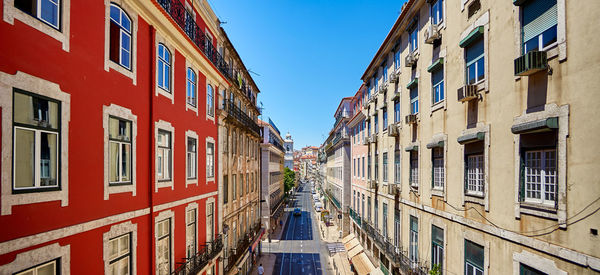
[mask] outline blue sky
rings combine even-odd
[[[252,75],[261,91],[257,100],[263,103],[263,120],[270,116],[284,136],[289,131],[292,135],[296,149],[309,145],[319,146],[325,139],[334,122],[333,114],[339,103],[341,98],[354,95],[362,82],[360,78],[399,14],[403,0],[359,1],[271,0],[240,1],[236,0],[208,0],[218,17],[227,23],[222,25],[248,69],[260,75]]]

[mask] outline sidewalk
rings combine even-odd
[[[254,266],[250,272],[251,275],[255,275],[258,274],[257,268],[262,263],[264,270],[264,274],[267,275],[273,274],[273,269],[275,264],[276,258],[276,254],[266,253],[263,245],[261,256],[258,258],[257,262]],[[277,226],[273,233],[270,234],[271,238],[271,243],[279,242],[288,218],[290,213],[285,212],[282,216],[282,226],[277,225]],[[269,239],[261,242],[267,243]]]
[[[327,270],[327,274],[334,275],[350,275],[354,274],[351,270],[350,264],[347,258],[347,252],[340,252],[332,255],[328,254],[326,261],[322,261],[322,263],[327,262],[327,267],[323,266],[322,268]],[[318,228],[320,236],[322,241],[329,243],[341,242],[342,238],[339,237],[339,231],[338,227],[335,223],[331,226],[326,226],[324,221],[318,220]]]

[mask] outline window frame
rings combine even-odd
[[[198,98],[197,94],[198,88],[197,90],[198,84],[197,86],[198,80],[198,75],[192,67],[187,67],[186,72],[186,104],[192,107],[192,109],[196,109],[197,108]],[[189,94],[191,93],[192,95]]]
[[[412,188],[418,188],[419,186],[419,155],[417,151],[409,151],[409,183]]]
[[[173,59],[172,57],[173,55],[168,47],[163,43],[159,41],[157,48],[157,57],[156,61],[157,67],[157,84],[156,82],[157,87],[168,93],[171,93],[173,86],[172,88],[171,76],[173,73],[172,69],[173,67],[172,61]],[[162,49],[163,56],[160,55]],[[162,79],[160,73],[162,70]],[[162,85],[160,84],[162,80]],[[167,72],[168,74],[164,73]]]
[[[174,181],[175,177],[174,168],[174,163],[175,159],[173,158],[175,150],[176,143],[174,141],[176,140],[175,129],[170,123],[162,120],[155,123],[155,137],[154,144],[155,156],[154,160],[155,178],[155,192],[158,192],[159,188],[167,187],[171,187],[172,191],[174,188]],[[169,146],[161,146],[165,149],[170,149],[170,160],[169,165],[170,173],[169,178],[159,177],[158,165],[159,163],[159,150],[162,148],[159,146],[158,137],[161,132],[165,132],[170,134],[170,142]],[[163,159],[163,165],[166,160]]]
[[[539,204],[553,208],[557,206],[558,198],[558,151],[556,147],[552,148],[538,149],[529,148],[522,151],[524,171],[523,172],[523,187],[524,192],[523,197],[523,201],[527,203]],[[530,183],[526,180],[530,177],[535,178],[537,175],[528,175],[528,153],[540,153],[540,160],[541,167],[539,167],[540,172],[539,176],[542,182],[536,183]],[[554,175],[552,176],[554,180],[554,184],[548,184],[546,181],[546,173],[545,169],[548,163],[546,162],[547,158],[546,153],[550,153],[553,152],[554,156],[553,160],[554,164]],[[540,195],[539,199],[527,197],[529,192],[535,192],[528,189],[531,184],[541,185],[538,191]],[[554,192],[547,192],[547,185],[553,185]],[[545,196],[550,193],[554,196],[553,200],[550,199],[546,200]]]
[[[409,94],[410,102],[409,100],[410,106],[410,114],[414,114],[415,115],[419,113],[419,94],[418,87],[415,86],[415,87],[409,89]],[[415,96],[412,95],[415,94]]]
[[[431,149],[432,157],[432,188],[439,190],[444,190],[445,182],[445,153],[444,147],[435,147]],[[442,152],[436,155],[436,151],[440,151]],[[436,163],[437,160],[437,165]]]
[[[431,73],[432,85],[432,105],[435,105],[440,103],[444,101],[445,100],[444,79],[444,69],[443,67],[438,70],[434,71]],[[442,75],[441,80],[437,82],[434,82],[434,74],[436,74],[437,73],[441,73]],[[436,96],[439,100],[436,101]],[[437,0],[440,1],[442,0]]]
[[[466,175],[465,180],[467,181],[465,185],[466,187],[466,194],[476,196],[483,197],[486,191],[485,188],[485,160],[484,151],[479,153],[469,154],[465,155],[465,159]],[[479,169],[479,171],[476,170]]]
[[[60,274],[60,262],[61,264],[60,258],[55,258],[55,259],[41,263],[23,270],[13,273],[13,275],[24,275],[30,272],[33,272],[30,274],[36,275],[39,273],[36,271],[43,267],[50,265],[50,264],[54,264],[54,273],[55,275]]]
[[[486,46],[485,42],[486,42],[484,35],[483,35],[465,47],[464,51],[465,71],[465,84],[472,85],[477,85],[482,82],[486,81],[487,77],[486,66]],[[482,53],[473,58],[471,61],[467,61],[467,53],[468,49],[473,48],[473,46],[480,42],[482,43]],[[474,71],[475,75],[474,82],[470,82],[470,78],[469,68],[474,65]],[[483,77],[479,79],[479,73],[482,69],[483,73]],[[479,68],[480,65],[479,61],[482,61],[483,68]]]
[[[61,22],[62,2],[61,0],[48,0],[48,2],[58,2],[56,3],[51,3],[56,5],[56,13],[53,15],[56,15],[57,22],[56,26],[47,20],[42,17],[42,4],[41,2],[45,0],[35,0],[36,2],[36,9],[32,10],[32,14],[29,13],[17,7],[13,7],[19,10],[24,13],[38,20],[44,24],[58,31],[61,31]]]
[[[109,60],[129,71],[132,71],[132,63],[133,59],[132,55],[133,33],[132,34],[133,21],[126,11],[123,10],[120,5],[113,2],[111,2],[109,10],[112,10],[113,7],[118,9],[119,13],[120,21],[118,22],[110,16],[109,19]],[[117,27],[119,27],[119,37],[114,39],[118,39],[118,61],[112,59],[110,55],[111,47],[112,43],[110,42],[112,38],[110,35],[110,28],[111,22],[114,22]],[[128,49],[123,47],[123,34],[129,38]],[[129,20],[130,27],[128,30],[123,24],[123,16],[125,16],[127,20]],[[124,64],[123,57],[123,52],[127,52],[129,57],[127,61],[129,65]],[[111,12],[108,13],[111,14]]]
[[[198,251],[198,208],[197,203],[192,203],[186,207],[185,214],[186,243],[186,257],[189,258],[193,257]],[[191,229],[192,238],[189,238],[190,234]],[[193,220],[190,219],[193,217]]]
[[[108,261],[108,270],[105,271],[108,272],[111,268],[111,266],[116,263],[120,262],[123,258],[128,258],[129,274],[132,274],[133,266],[132,268],[133,262],[133,258],[132,260],[133,255],[132,246],[133,248],[132,232],[128,232],[126,233],[109,239],[108,242],[108,246],[110,247],[111,242],[116,241],[118,246],[120,246],[120,242],[117,241],[118,240],[126,236],[128,239],[128,249],[127,253],[120,255],[118,255],[114,258],[110,258],[110,254],[109,256]]]
[[[215,143],[213,138],[207,136],[205,145],[206,151],[206,179],[208,184],[208,181],[213,181],[215,180],[216,156],[215,152],[216,148]],[[209,155],[209,148],[212,147],[212,151]]]
[[[186,180],[197,180],[198,176],[198,140],[197,135],[195,136],[191,135],[186,132]],[[190,148],[190,141],[194,141],[194,148],[193,152]],[[193,155],[192,158],[194,160],[193,163],[190,163],[190,157],[191,153]],[[193,169],[193,174],[192,176],[190,172],[190,168]]]
[[[108,160],[109,184],[110,186],[129,185],[133,183],[133,177],[134,171],[132,170],[133,164],[133,122],[130,120],[112,115],[109,114],[108,120],[109,128],[110,128],[111,119],[117,119],[120,123],[120,121],[124,121],[131,124],[129,128],[130,133],[130,141],[128,142],[117,139],[112,139],[110,136],[110,129],[109,132],[108,138],[109,146],[109,156]],[[124,181],[110,182],[110,176],[111,168],[113,165],[109,162],[111,161],[110,154],[110,143],[117,143],[119,146],[118,163],[122,162],[121,158],[122,146],[124,144],[129,144],[130,146],[129,166],[130,172],[130,181]],[[118,169],[117,174],[119,174],[122,172],[121,169]],[[122,176],[117,176],[120,178]]]

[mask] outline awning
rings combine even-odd
[[[485,132],[477,132],[475,133],[467,134],[459,137],[457,138],[457,142],[460,144],[465,144],[482,140],[484,140],[485,136]]]
[[[342,243],[346,244],[348,242],[354,238],[355,238],[355,235],[352,233],[351,233],[342,239]]]
[[[358,240],[355,238],[354,238],[348,242],[344,244],[345,249],[348,251],[355,247],[355,246],[359,244]]]
[[[414,151],[418,151],[418,145],[416,144],[412,144],[410,145],[406,147],[405,146],[405,151],[407,152]]]
[[[351,259],[351,261],[356,271],[359,275],[367,275],[377,269],[374,266],[364,252],[362,252],[357,255]]]
[[[558,129],[558,117],[552,117],[550,118],[546,118],[534,121],[513,125],[511,128],[511,132],[514,134],[518,134],[530,132],[541,131],[553,129]]]
[[[427,72],[431,72],[439,70],[441,67],[442,69],[444,58],[442,57],[440,57],[427,68]]]
[[[462,48],[464,48],[468,46],[473,42],[483,35],[484,31],[484,27],[482,26],[478,26],[469,33],[465,38],[460,41],[459,46]]]
[[[374,270],[374,271],[369,274],[371,275],[385,275],[383,271],[381,269],[378,269]]]
[[[253,243],[250,248],[250,252],[253,252],[257,246],[259,242],[260,242],[265,231],[264,227],[263,229],[262,227],[261,230],[259,232],[258,237]]]
[[[358,244],[347,253],[349,259],[353,258],[355,256],[364,251],[364,247],[363,249],[362,245]]]

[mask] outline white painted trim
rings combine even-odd
[[[133,85],[137,85],[137,43],[138,21],[138,15],[135,9],[134,9],[128,4],[126,0],[104,0],[105,10],[104,50],[104,70],[108,72],[110,68],[132,79]],[[129,16],[132,22],[131,57],[131,71],[110,60],[109,51],[110,53],[110,7],[111,3],[114,3],[121,7]]]
[[[214,196],[218,194],[216,190],[212,192],[203,194],[179,200],[166,203],[160,205],[156,205],[153,207],[153,211],[156,212],[175,207],[180,205],[189,203],[195,201]]]
[[[209,143],[213,144],[213,176],[211,177],[208,176],[208,167],[205,167],[206,171],[206,184],[210,183],[208,182],[213,182],[214,184],[216,173],[217,173],[216,164],[217,155],[216,152],[217,152],[216,143],[213,137],[207,136],[205,140],[205,157],[209,156],[207,152],[208,144]]]
[[[205,94],[204,92],[205,102],[205,112],[206,120],[210,120],[213,124],[215,123],[215,119],[217,107],[218,100],[216,100],[218,97],[218,87],[217,82],[213,81],[209,78],[207,76],[206,80],[206,84],[204,88]],[[208,100],[208,86],[211,86],[213,91],[213,116],[209,115]]]
[[[195,210],[195,234],[196,238],[195,249],[197,251],[199,251],[198,230],[198,226],[199,222],[198,217],[198,203],[196,202],[192,202],[187,205],[185,209],[185,216],[187,219],[187,213],[192,210]],[[186,245],[187,250],[187,245],[192,241],[188,238],[187,230],[187,226],[188,222],[187,220],[188,219],[184,220],[186,231],[186,242],[185,240]],[[187,253],[187,251],[186,249],[186,253]]]
[[[213,220],[212,224],[213,228],[212,230],[215,234],[217,232],[215,228],[216,208],[217,208],[216,204],[215,199],[214,197],[208,197],[205,202],[205,225],[209,226],[208,225],[208,206],[211,202],[213,205]],[[205,233],[206,235],[206,240],[208,243],[210,239],[209,236],[209,230],[207,226]]]
[[[188,185],[198,185],[199,179],[198,181],[199,172],[198,168],[199,158],[199,143],[198,136],[196,132],[192,130],[186,130],[185,135],[186,157],[185,159],[186,163],[186,176],[185,174],[186,182],[186,189]],[[196,141],[196,178],[192,179],[188,179],[187,175],[188,171],[187,172],[188,163],[188,159],[187,154],[189,149],[187,139],[189,138],[194,138]]]
[[[521,253],[513,252],[513,275],[520,275],[520,264],[522,263],[533,268],[550,275],[567,275],[568,273],[558,268],[553,260],[548,259],[529,252],[524,249]]]
[[[159,213],[154,219],[154,229],[155,235],[153,247],[156,250],[158,246],[158,223],[167,219],[171,220],[170,221],[170,230],[169,234],[170,242],[170,270],[173,271],[175,270],[175,260],[174,253],[175,245],[174,247],[175,229],[175,225],[174,214],[173,210],[167,210]],[[159,262],[159,255],[155,251],[155,274],[160,275],[158,266]]]
[[[13,25],[15,19],[53,38],[62,44],[62,49],[66,52],[70,52],[70,0],[60,0],[59,15],[60,31],[43,22],[39,19],[20,10],[21,9],[16,8],[14,4],[15,0],[3,0],[3,20],[7,23]]]
[[[173,105],[174,104],[175,90],[175,78],[174,80],[175,72],[175,61],[176,51],[174,46],[170,43],[161,35],[159,31],[156,31],[155,40],[154,42],[156,50],[155,55],[156,62],[152,65],[156,67],[155,83],[153,84],[155,91],[155,96],[162,95],[169,99]],[[170,55],[171,60],[170,67],[170,91],[166,91],[158,86],[158,53],[159,47],[158,49],[159,44],[163,44],[168,50]]]
[[[131,110],[127,108],[115,104],[111,104],[110,106],[103,105],[103,125],[104,133],[103,131],[104,147],[104,200],[108,200],[110,194],[131,192],[132,196],[136,196],[136,187],[137,177],[136,160],[137,152],[136,148],[137,144],[137,116],[133,114]],[[131,179],[132,183],[129,185],[111,186],[109,183],[109,126],[109,116],[114,116],[131,121],[131,133],[132,137],[131,152],[132,163],[131,164]]]
[[[17,272],[23,271],[28,268],[59,258],[60,266],[60,274],[70,274],[70,245],[61,246],[59,243],[54,243],[49,245],[27,251],[17,254],[15,259],[11,262],[5,265],[0,266],[0,274],[13,274]]]
[[[0,105],[2,117],[2,142],[1,155],[2,159],[1,174],[1,193],[0,197],[1,207],[1,215],[10,215],[12,212],[12,207],[16,205],[22,205],[52,201],[61,201],[60,207],[68,206],[69,177],[68,172],[69,162],[68,158],[69,149],[70,96],[71,95],[61,90],[60,85],[17,70],[16,74],[12,75],[0,72]],[[13,124],[13,88],[18,88],[33,93],[52,98],[60,102],[61,106],[60,151],[60,190],[55,191],[18,194],[12,194],[13,180],[13,160]]]
[[[104,233],[103,234],[103,250],[104,272],[105,275],[110,275],[109,264],[109,255],[110,253],[108,244],[109,244],[110,239],[124,235],[130,233],[131,243],[130,249],[131,259],[131,274],[133,275],[137,274],[137,224],[133,224],[130,220],[123,223],[111,226],[110,230]]]
[[[159,181],[157,172],[155,172],[155,187],[154,189],[157,193],[159,188],[170,187],[172,191],[174,189],[175,165],[175,147],[174,149],[175,143],[175,128],[168,122],[162,120],[158,120],[160,121],[155,122],[155,136],[154,140],[155,144],[154,146],[155,152],[154,163],[154,167],[157,167],[157,156],[156,152],[158,151],[158,142],[157,144],[158,137],[158,133],[159,129],[167,131],[171,133],[171,140],[170,138],[171,146],[171,179],[168,181]]]
[[[186,87],[185,96],[186,100],[185,107],[186,111],[190,110],[196,114],[196,116],[198,116],[199,96],[199,81],[200,71],[196,68],[200,67],[196,65],[191,59],[186,57],[185,59],[186,63],[185,74]],[[196,105],[195,107],[187,103],[187,85],[188,81],[187,76],[187,72],[188,68],[192,69],[196,75]]]

